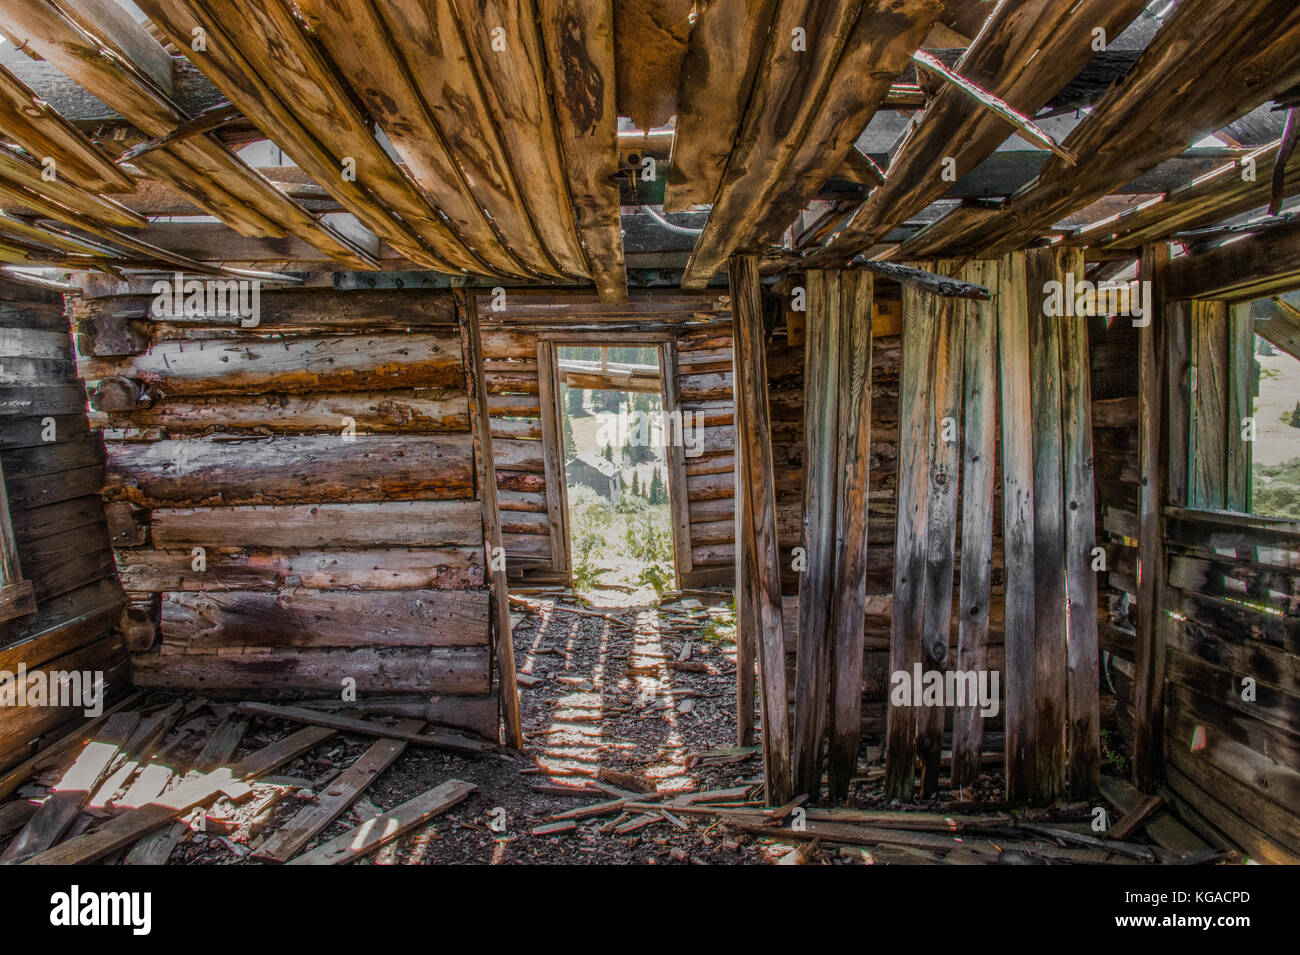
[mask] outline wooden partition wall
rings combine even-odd
[[[895,797],[910,798],[918,779],[927,794],[937,786],[946,733],[952,738],[954,784],[961,785],[979,773],[985,726],[1007,730],[1009,790],[1019,799],[1047,800],[1064,793],[1095,793],[1099,763],[1091,428],[1086,318],[1047,313],[1048,283],[1083,269],[1079,254],[1049,250],[968,264],[923,262],[921,267],[989,289],[990,301],[941,297],[906,283],[903,288],[901,374],[888,335],[864,357],[872,371],[871,393],[884,399],[859,415],[872,422],[872,433],[852,454],[867,466],[864,625],[861,675],[862,727],[872,727],[872,708],[886,717],[888,789]],[[865,293],[844,281],[853,273],[809,273],[807,334],[803,346],[803,458],[796,471],[803,487],[801,544],[807,561],[794,614],[788,598],[781,631],[795,658],[783,681],[794,688],[792,781],[797,791],[818,791],[818,739],[833,737],[833,711],[817,711],[849,653],[843,645],[824,662],[825,640],[836,628],[822,607],[853,599],[853,591],[825,567],[828,540],[851,540],[837,507],[849,462],[840,459],[828,470],[828,442],[840,452],[844,428],[826,432],[840,408],[827,409],[826,393],[847,401],[843,369],[833,369],[821,316],[859,307]],[[1001,696],[997,718],[980,717],[976,705],[889,705],[891,677],[923,671],[997,671]],[[768,624],[744,607],[763,608],[770,582],[750,576],[755,592],[740,591],[742,631],[769,638]],[[773,453],[781,436],[773,387],[765,414]],[[891,555],[892,576],[880,581],[873,548]],[[737,522],[764,520],[762,505],[738,507]],[[783,463],[774,461],[770,477],[773,505],[778,500]],[[772,348],[766,347],[761,372],[772,381]],[[841,336],[830,352],[858,357]],[[753,476],[748,466],[738,473],[738,487]],[[883,645],[874,634],[878,620],[886,627]],[[778,534],[777,569],[786,569]],[[762,642],[753,645],[761,669]]]

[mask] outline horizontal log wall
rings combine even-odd
[[[1164,520],[1170,626],[1166,643],[1165,722],[1166,775],[1169,787],[1200,816],[1261,862],[1300,864],[1300,522],[1252,518],[1234,514],[1167,509]]]
[[[1102,693],[1113,709],[1115,722],[1126,751],[1132,753],[1134,725],[1133,720],[1136,611],[1139,470],[1138,449],[1138,333],[1129,320],[1090,319],[1090,348],[1093,407],[1094,476],[1096,491],[1098,545],[1106,552],[1106,569],[1098,574],[1099,645],[1103,654]]]
[[[33,587],[36,612],[6,622],[0,629],[0,671],[90,670],[103,672],[109,703],[129,687],[124,640],[117,628],[126,600],[116,579],[99,487],[104,477],[104,449],[98,435],[89,430],[84,387],[77,381],[69,326],[59,294],[0,281],[0,453],[21,574]],[[31,748],[59,734],[64,724],[82,718],[83,707],[0,707],[0,769],[29,755]]]
[[[547,514],[553,503],[548,500],[542,442],[542,419],[539,393],[537,335],[536,329],[488,325],[491,313],[480,308],[485,379],[504,545],[509,575],[514,578],[548,579],[557,575],[552,570],[554,556]]]
[[[132,294],[84,299],[75,305],[80,373],[91,389],[95,424],[104,429],[107,453],[103,491],[122,581],[131,598],[134,625],[128,628],[135,683],[207,690],[334,694],[353,678],[358,691],[479,696],[490,693],[489,610],[465,371],[454,300],[447,292],[308,290],[261,291],[258,323],[243,328],[238,317],[198,310],[180,317],[159,315],[151,296]],[[495,738],[495,722],[483,722],[488,708],[466,704],[461,724]]]

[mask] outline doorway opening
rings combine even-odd
[[[579,592],[616,591],[626,595],[628,604],[654,602],[676,586],[669,460],[660,346],[629,343],[612,345],[562,344],[555,348],[564,449],[565,496],[568,512],[573,588]]]

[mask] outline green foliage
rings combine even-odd
[[[640,583],[650,585],[660,597],[671,586],[673,577],[672,568],[673,561],[671,528],[663,526],[651,516],[641,515],[628,524],[624,537],[628,554],[645,565],[638,578]]]
[[[1129,758],[1122,750],[1122,740],[1118,734],[1108,729],[1103,728],[1100,732],[1100,737],[1103,765],[1114,770],[1114,775],[1126,778],[1129,774]]]
[[[614,510],[620,514],[642,515],[646,513],[649,507],[649,502],[633,493],[629,487],[625,487],[621,493]]]
[[[605,499],[589,488],[580,487],[573,490],[571,497],[570,514],[572,525],[573,574],[575,590],[589,590],[598,585],[601,572],[596,566],[596,558],[604,548],[608,529],[613,521],[613,513]]]
[[[1273,517],[1300,518],[1300,457],[1280,464],[1256,467],[1253,474],[1252,509],[1254,513]]]
[[[666,483],[663,478],[660,469],[655,467],[647,492],[648,500],[651,505],[661,505],[669,503],[669,496],[667,490]]]

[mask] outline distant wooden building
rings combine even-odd
[[[617,501],[622,488],[622,479],[620,469],[613,463],[598,455],[587,452],[579,452],[570,459],[566,466],[568,486],[582,486],[587,487],[608,498],[611,504]]]

